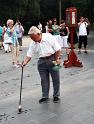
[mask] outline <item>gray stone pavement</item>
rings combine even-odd
[[[48,103],[43,104],[39,104],[38,101],[41,97],[41,92],[40,79],[39,75],[37,71],[37,56],[34,56],[34,57],[31,61],[24,69],[23,87],[22,96],[22,110],[23,110],[22,114],[18,114],[19,91],[20,85],[21,72],[21,68],[12,68],[11,63],[11,53],[4,54],[4,50],[0,51],[0,123],[3,124],[94,124],[94,95],[93,97],[94,91],[94,47],[93,49],[94,43],[94,37],[92,32],[89,37],[88,48],[89,54],[86,55],[83,51],[83,53],[79,55],[77,54],[77,55],[80,60],[83,64],[82,68],[78,67],[74,67],[66,68],[62,67],[60,70],[61,88],[61,92],[60,90],[61,95],[60,97],[61,99],[59,103],[53,103],[52,95],[53,93],[52,80],[51,82],[50,95],[50,99]],[[28,47],[30,40],[28,37],[24,37],[23,42],[23,50],[20,54],[20,62],[25,57]],[[63,51],[64,54],[62,58],[62,63],[67,57],[64,50]],[[75,52],[78,53],[76,48]]]

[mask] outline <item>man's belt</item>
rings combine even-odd
[[[50,59],[50,58],[55,56],[55,54],[51,54],[53,55],[42,57],[38,58],[40,59]]]

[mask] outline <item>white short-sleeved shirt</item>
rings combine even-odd
[[[18,23],[16,26],[15,24],[15,29],[17,36],[17,38],[22,38],[24,30],[23,26],[21,24],[19,27]]]
[[[80,24],[82,25],[79,26],[79,35],[82,36],[86,36],[87,35],[87,31],[86,28],[88,24],[86,23],[88,22],[84,22]]]
[[[34,42],[33,40],[29,47],[29,51],[28,49],[27,54],[28,57],[32,57],[35,53],[38,53],[39,57],[40,59],[40,57],[44,57],[49,56],[55,53],[56,51],[61,50],[61,46],[59,45],[54,37],[55,36],[53,36],[49,33],[42,33],[42,39],[40,43],[38,42]]]

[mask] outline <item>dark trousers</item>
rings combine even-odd
[[[84,44],[84,48],[86,48],[87,44],[87,36],[79,36],[79,44],[78,48],[81,49],[82,48],[82,44]]]
[[[18,38],[19,46],[22,46],[22,38]]]
[[[52,69],[53,65],[52,62],[54,59],[53,55],[52,57],[48,58],[50,59],[41,58],[39,59],[38,64],[38,69],[41,79],[42,93],[42,97],[48,98],[49,96],[50,82],[50,76],[49,78],[50,74],[53,82],[53,88],[54,92],[53,93],[53,97],[61,95],[60,94],[59,92],[60,88],[60,82],[59,71],[55,71]]]

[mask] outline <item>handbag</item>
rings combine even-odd
[[[10,38],[6,32],[5,31],[4,38],[4,43],[7,44],[12,44],[12,41],[11,36]]]

